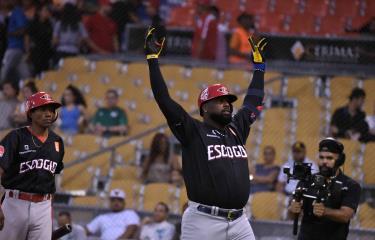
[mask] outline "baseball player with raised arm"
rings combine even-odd
[[[13,130],[2,139],[0,143],[0,167],[1,183],[5,190],[0,210],[0,240],[51,240],[52,232],[52,215],[51,202],[52,196],[55,192],[55,174],[60,173],[63,168],[64,147],[62,138],[48,128],[54,123],[58,116],[56,110],[61,104],[53,100],[49,94],[45,92],[38,92],[29,97],[26,103],[27,116],[31,125]]]
[[[151,86],[156,102],[164,115],[172,132],[182,144],[183,174],[185,180],[189,201],[189,206],[182,216],[182,240],[208,239],[221,240],[246,240],[255,239],[250,223],[244,214],[243,209],[249,199],[250,185],[247,155],[245,147],[245,143],[250,131],[250,126],[261,112],[264,93],[264,81],[265,65],[262,52],[266,44],[264,39],[255,44],[250,36],[249,40],[253,50],[252,59],[254,63],[254,74],[241,107],[236,114],[232,116],[233,108],[232,103],[237,100],[236,96],[230,93],[227,87],[221,84],[210,85],[201,92],[198,98],[198,105],[203,122],[193,118],[177,103],[171,98],[159,67],[158,60],[165,38],[158,29],[150,28],[145,39],[145,50],[149,67]]]

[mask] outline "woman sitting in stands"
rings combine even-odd
[[[170,145],[168,136],[162,133],[157,133],[154,137],[151,144],[150,154],[149,155],[144,162],[143,165],[142,177],[145,183],[162,182],[167,183],[170,181],[171,169],[171,158],[170,149]]]
[[[58,124],[61,131],[66,134],[76,134],[82,131],[85,125],[86,121],[86,106],[87,108],[86,102],[82,94],[79,89],[72,85],[68,85],[64,91],[61,101],[62,105],[59,116]]]

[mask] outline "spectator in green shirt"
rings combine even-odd
[[[95,134],[107,137],[114,136],[124,135],[128,134],[129,129],[128,124],[128,120],[125,111],[121,108],[117,106],[119,97],[117,91],[113,89],[109,89],[106,93],[105,98],[106,103],[106,107],[102,107],[97,110],[90,124],[90,130]]]

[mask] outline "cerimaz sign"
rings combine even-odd
[[[357,65],[367,65],[375,63],[375,38],[339,38],[317,37],[285,36],[280,36],[260,34],[268,39],[266,55],[267,60],[280,60],[304,63],[314,62],[325,63],[356,64]],[[190,56],[193,33],[193,30],[188,28],[167,28],[167,37],[165,53],[169,56]],[[144,35],[148,27],[136,25],[128,25],[126,32],[126,49],[129,51],[135,51],[139,52],[143,51]]]
[[[286,60],[300,62],[340,63],[357,64],[363,65],[374,64],[375,62],[375,39],[340,38],[319,38],[315,37],[311,38],[306,37],[274,36],[268,36],[269,40],[269,51],[267,51],[267,58],[275,60]]]

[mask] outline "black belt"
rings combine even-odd
[[[197,208],[198,211],[206,213],[211,215],[223,217],[229,221],[233,221],[242,216],[243,212],[243,210],[242,209],[238,210],[229,210],[223,209],[216,207],[214,207],[199,205]]]

